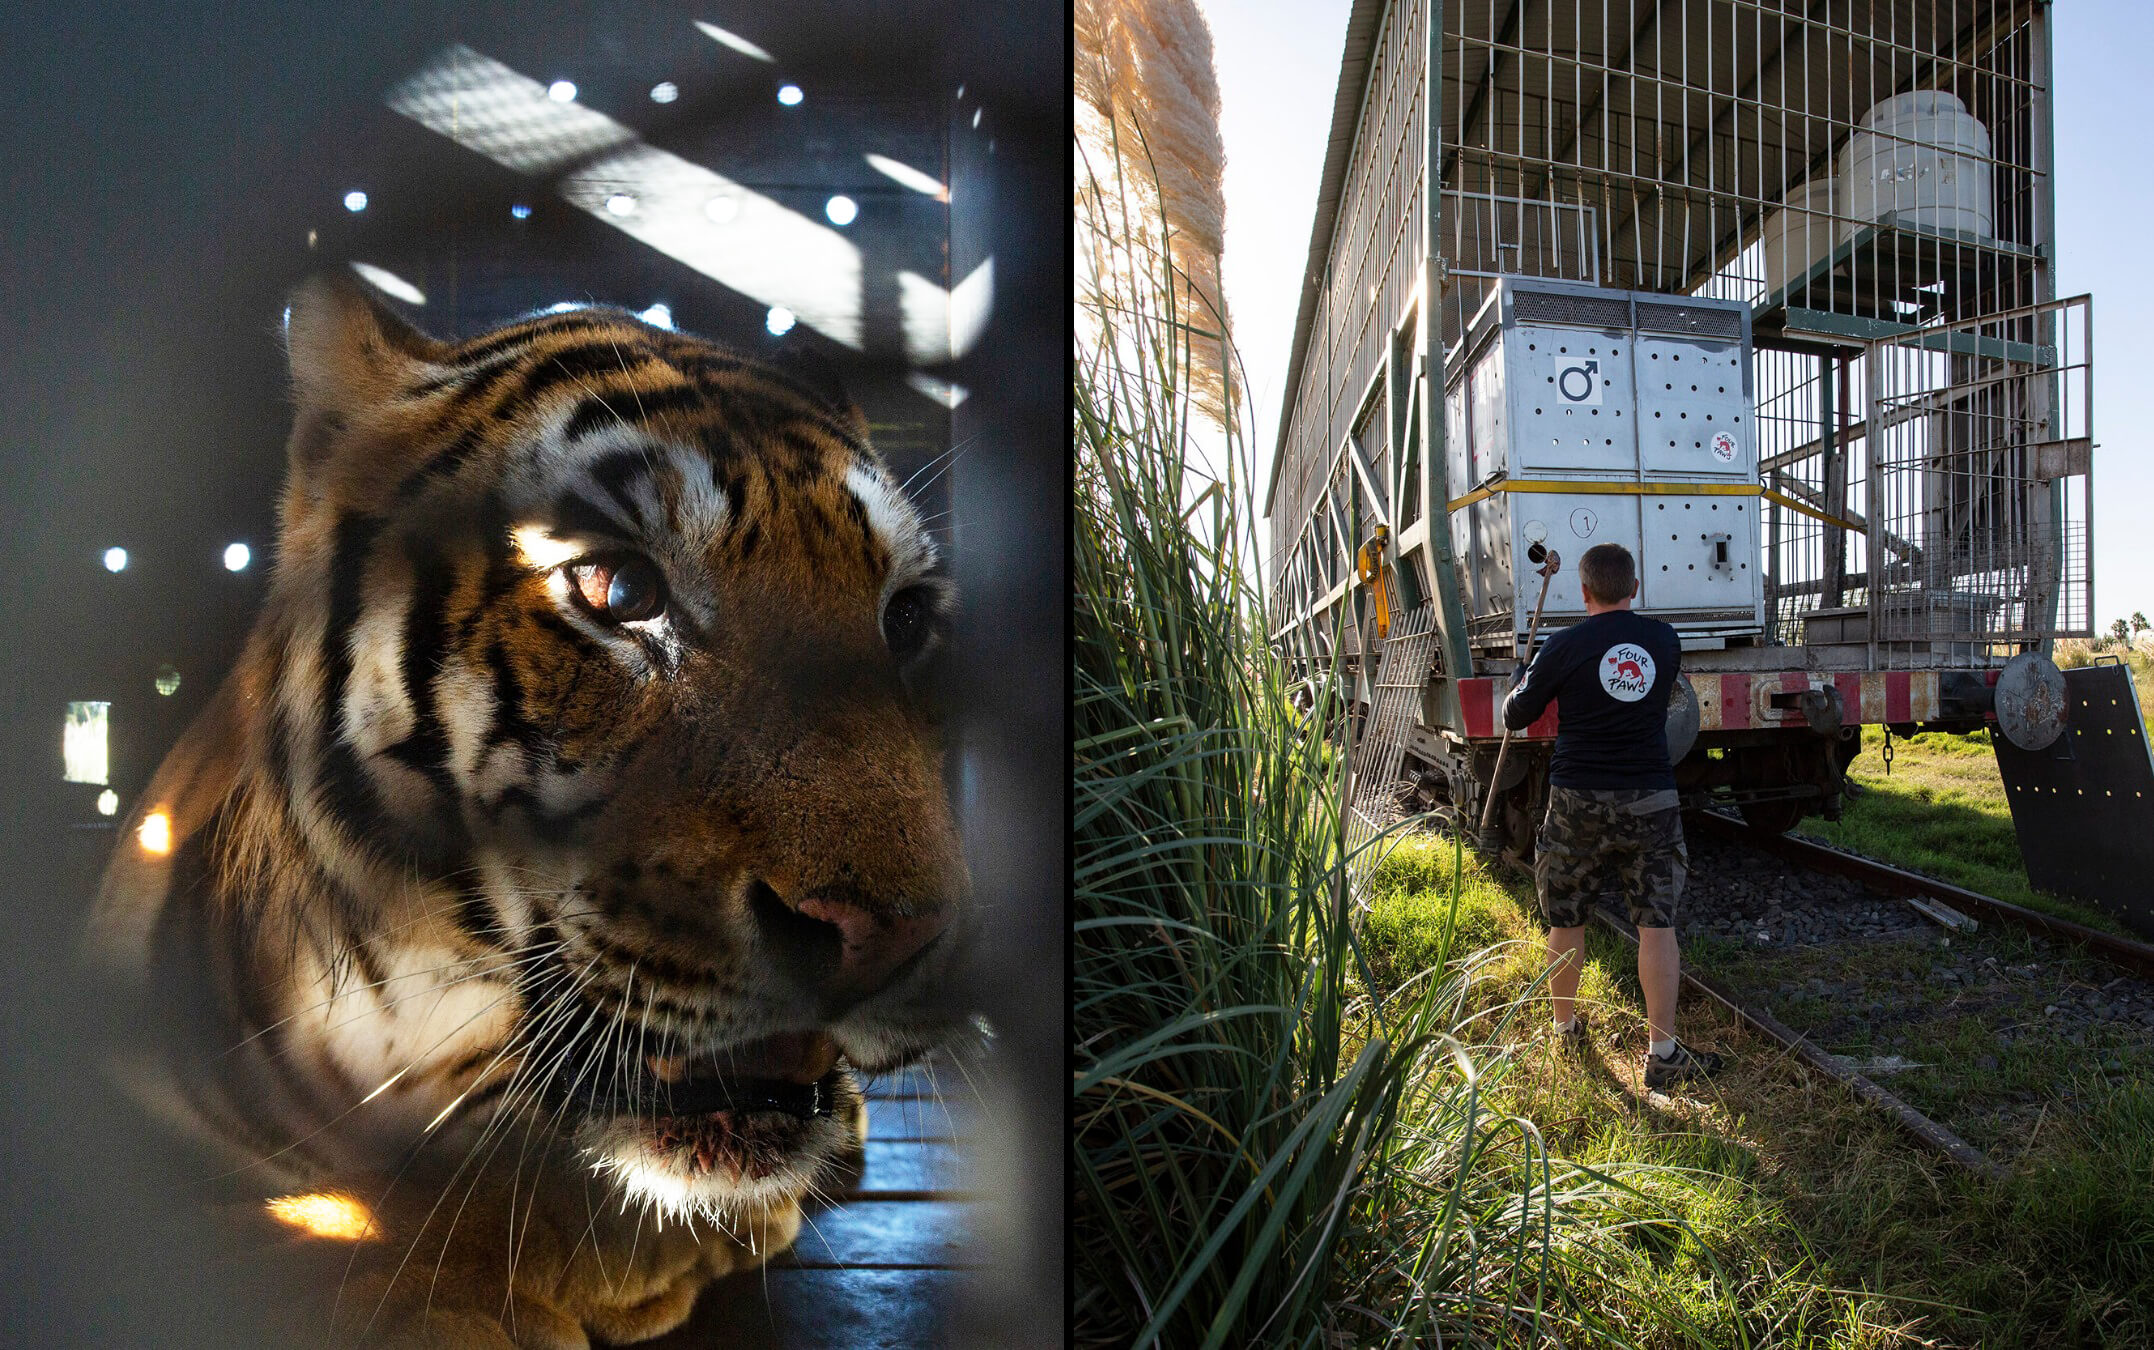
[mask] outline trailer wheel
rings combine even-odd
[[[1740,803],[1738,809],[1747,827],[1755,833],[1771,836],[1781,835],[1797,825],[1805,816],[1807,803],[1801,799],[1783,799]]]

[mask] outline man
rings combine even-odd
[[[1574,1008],[1589,908],[1603,891],[1620,885],[1639,936],[1639,974],[1651,1031],[1643,1075],[1647,1088],[1658,1089],[1718,1070],[1722,1057],[1683,1045],[1674,1034],[1680,963],[1672,922],[1688,863],[1665,732],[1667,709],[1680,662],[1680,641],[1670,625],[1631,612],[1638,587],[1634,558],[1623,546],[1606,542],[1584,552],[1578,574],[1588,617],[1549,638],[1503,707],[1505,725],[1516,731],[1529,725],[1554,701],[1559,709],[1559,729],[1550,765],[1550,802],[1537,842],[1535,872],[1539,903],[1548,926],[1554,1028],[1566,1045],[1584,1045],[1584,1021]]]

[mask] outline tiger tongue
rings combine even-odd
[[[720,1051],[715,1058],[719,1073],[728,1078],[749,1079],[773,1079],[799,1084],[811,1084],[825,1076],[835,1065],[839,1053],[828,1036],[818,1032],[796,1032],[780,1034]]]

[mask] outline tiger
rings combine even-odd
[[[342,1269],[322,1315],[339,1343],[576,1347],[651,1339],[683,1323],[705,1284],[786,1250],[809,1202],[859,1153],[866,1119],[860,1077],[897,1069],[980,1028],[951,990],[975,928],[928,671],[947,645],[956,601],[941,547],[876,451],[860,410],[802,373],[602,306],[539,314],[458,343],[429,338],[348,277],[302,283],[283,321],[294,408],[272,581],[235,667],[162,763],[129,819],[93,907],[87,947],[99,976],[141,1001],[157,1033],[121,1049],[119,1074],[131,1091],[228,1158],[249,1207],[336,1247]]]

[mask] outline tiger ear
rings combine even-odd
[[[422,367],[440,362],[449,350],[394,314],[356,279],[338,274],[321,274],[307,280],[292,292],[286,315],[286,345],[297,411],[292,448],[293,459],[303,465],[318,462],[354,414],[390,400]]]

